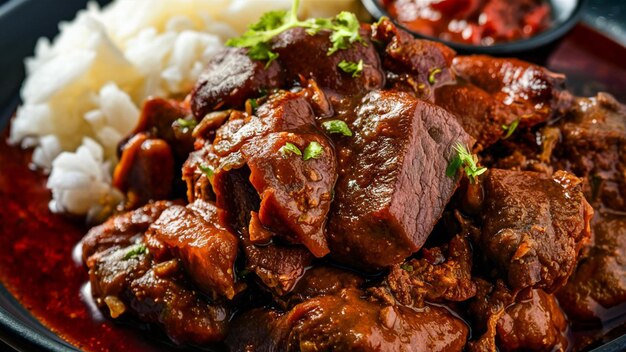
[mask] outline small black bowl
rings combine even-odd
[[[549,2],[552,8],[552,25],[546,30],[530,38],[503,43],[499,43],[489,46],[472,45],[443,40],[439,38],[425,35],[418,33],[407,28],[390,16],[379,0],[361,0],[365,7],[373,17],[377,19],[383,16],[389,17],[400,27],[413,34],[418,37],[441,42],[451,47],[460,53],[469,54],[469,53],[497,55],[508,55],[518,53],[527,52],[544,47],[565,35],[579,20],[586,0],[550,0]]]

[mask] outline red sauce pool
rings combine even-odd
[[[475,45],[492,45],[496,43],[506,42],[529,38],[543,31],[549,27],[551,22],[551,8],[545,0],[379,0],[390,15],[407,28],[421,34],[453,42]]]
[[[46,176],[28,169],[31,154],[8,146],[4,141],[7,135],[3,134],[0,144],[0,281],[20,303],[48,328],[78,348],[89,351],[162,351],[172,348],[162,343],[154,342],[154,337],[148,338],[138,330],[98,318],[97,310],[90,302],[90,294],[84,290],[88,277],[86,269],[72,259],[72,250],[87,230],[80,222],[52,214],[48,209],[50,194],[46,187]]]

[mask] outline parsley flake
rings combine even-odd
[[[205,164],[200,164],[198,167],[206,176],[210,181],[213,179],[214,173],[214,169],[212,166]]]
[[[462,143],[457,142],[453,149],[458,153],[450,162],[446,170],[446,175],[451,178],[455,178],[460,168],[465,172],[471,183],[475,183],[475,178],[481,175],[487,171],[487,168],[477,166],[478,159],[477,156],[470,153],[466,147]]]
[[[507,132],[506,133],[503,138],[504,139],[508,139],[514,132],[518,126],[520,122],[520,119],[518,118],[509,125],[502,125],[502,129]]]
[[[345,136],[352,136],[353,134],[349,127],[348,126],[344,121],[338,120],[330,120],[322,123],[322,125],[327,132],[332,134],[335,133],[341,134]]]
[[[318,159],[323,153],[323,149],[321,145],[317,142],[313,141],[305,148],[303,156],[303,160],[306,161],[313,158],[314,159]]]
[[[402,269],[408,272],[413,272],[414,270],[413,266],[407,263],[405,263],[400,266],[401,268]]]
[[[190,120],[182,118],[180,118],[176,120],[176,121],[178,125],[184,128],[192,129],[196,127],[197,125],[197,121],[194,119],[190,119]]]
[[[293,154],[300,156],[302,156],[302,153],[299,148],[295,145],[291,143],[288,142],[278,150],[285,159],[288,155]]]
[[[123,260],[129,260],[137,257],[143,254],[147,253],[147,249],[145,245],[141,244],[139,244],[130,248],[126,253],[123,258]]]
[[[435,68],[430,71],[428,77],[428,81],[431,85],[435,85],[437,81],[435,76],[443,71],[442,70],[441,68]]]
[[[352,77],[355,78],[360,76],[363,69],[363,60],[359,60],[359,63],[342,60],[338,65],[339,68],[343,71],[349,74],[352,74]]]
[[[342,11],[336,16],[334,20],[322,28],[331,30],[332,32],[330,39],[333,45],[328,51],[327,55],[331,55],[337,51],[348,49],[350,45],[357,42],[365,43],[359,33],[360,27],[359,21],[353,13]]]
[[[271,50],[271,40],[276,36],[287,30],[298,27],[305,28],[310,36],[316,34],[323,30],[331,30],[330,40],[332,44],[327,54],[331,55],[338,50],[346,49],[352,44],[357,42],[364,43],[363,38],[359,35],[360,24],[354,13],[342,12],[332,19],[310,19],[303,21],[298,20],[297,16],[300,0],[294,0],[290,11],[271,11],[263,14],[257,23],[251,25],[242,36],[230,39],[226,42],[227,46],[243,48],[248,48],[248,54],[253,60],[267,61],[266,68],[280,55]]]

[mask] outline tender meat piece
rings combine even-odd
[[[229,332],[225,342],[229,351],[263,352],[272,352],[287,351],[287,347],[282,345],[284,345],[283,341],[288,333],[289,326],[284,314],[280,311],[269,309],[257,308],[244,312],[234,317],[229,326]]]
[[[562,115],[571,106],[572,98],[570,93],[564,90],[565,76],[551,72],[544,68],[530,63],[515,59],[496,58],[482,55],[474,55],[472,56],[459,56],[455,57],[452,65],[455,72],[458,76],[475,85],[492,95],[495,100],[504,104],[509,112],[520,119],[519,125],[523,127],[531,126]]]
[[[452,49],[438,42],[417,39],[409,33],[396,27],[389,18],[384,18],[372,26],[372,38],[383,45],[384,49],[381,53],[383,67],[387,72],[387,86],[397,89],[412,92],[419,97],[431,101],[433,100],[435,89],[450,83],[454,81],[454,75],[450,69],[455,53]]]
[[[302,277],[287,297],[278,297],[278,302],[285,308],[289,309],[298,304],[306,301],[312,298],[320,296],[338,294],[341,290],[349,288],[361,288],[365,280],[360,276],[353,272],[333,267],[325,266],[317,266],[308,270]]]
[[[179,120],[185,120],[190,121],[191,110],[186,102],[182,102],[160,98],[148,98],[144,103],[142,109],[137,125],[130,136],[144,132],[152,137],[165,140],[172,149],[176,160],[179,161],[184,161],[189,153],[193,150],[194,139],[192,135],[192,128],[185,124],[181,125]],[[121,145],[125,144],[124,140]]]
[[[267,243],[268,235],[275,235],[292,244],[302,244],[318,257],[326,255],[329,251],[324,230],[326,216],[329,210],[336,177],[336,165],[334,148],[326,136],[317,129],[312,108],[303,96],[287,92],[282,92],[273,96],[257,110],[257,117],[241,113],[232,113],[228,122],[219,128],[211,146],[205,146],[202,151],[193,154],[186,163],[184,174],[191,189],[202,199],[214,192],[217,205],[225,210],[231,226],[238,230],[245,226],[250,239],[256,243]],[[233,188],[241,188],[249,183],[253,186],[261,203],[252,202],[247,206],[232,198]],[[196,174],[203,173],[207,166],[213,169],[210,183]],[[261,226],[250,226],[250,212],[256,212]],[[307,148],[318,147],[320,152],[305,160]],[[238,175],[243,169],[248,180]],[[212,192],[204,191],[210,184]]]
[[[113,185],[125,193],[127,197],[126,209],[132,209],[145,204],[152,200],[157,200],[174,198],[183,193],[183,185],[180,181],[180,167],[189,154],[193,149],[193,139],[190,127],[185,127],[178,122],[191,114],[186,104],[177,101],[158,98],[151,98],[145,102],[137,125],[129,137],[120,142],[118,152],[120,160],[114,172]]]
[[[507,308],[497,324],[497,332],[498,345],[502,351],[533,351],[566,350],[568,343],[566,333],[568,326],[566,318],[554,297],[541,290],[531,290],[529,295],[525,297],[520,293],[517,297],[517,303]]]
[[[567,332],[568,326],[566,318],[554,297],[538,289],[527,289],[515,295],[509,292],[500,281],[495,287],[484,281],[478,281],[479,288],[476,300],[471,303],[469,310],[472,317],[477,323],[477,331],[486,331],[478,340],[470,342],[468,346],[469,351],[493,351],[497,350],[504,351],[565,351],[568,345]]]
[[[282,87],[284,81],[281,67],[275,60],[267,68],[265,62],[252,60],[247,53],[247,49],[225,48],[223,51],[213,57],[198,80],[191,96],[191,107],[195,118],[199,121],[207,114],[216,110],[231,108],[241,109],[247,99],[264,95],[264,91]]]
[[[332,198],[332,192],[336,178],[334,149],[328,140],[320,134],[297,134],[282,132],[268,135],[254,140],[244,146],[241,151],[251,171],[249,180],[259,194],[261,199],[258,217],[262,225],[279,233],[290,242],[305,245],[316,257],[322,257],[329,252],[324,231],[326,220]],[[321,155],[305,161],[302,156],[292,153],[285,155],[280,151],[289,142],[303,152],[313,143],[321,147]],[[252,240],[257,237],[257,233],[250,227],[250,236]]]
[[[120,162],[116,167],[113,179],[113,186],[122,191],[126,196],[125,209],[133,209],[154,200],[168,199],[172,196],[175,168],[174,156],[170,147],[164,140],[150,138],[146,133],[141,133],[134,136],[124,145]]]
[[[163,211],[162,215],[150,226],[148,233],[161,243],[171,252],[173,256],[181,260],[189,276],[203,292],[208,293],[214,299],[221,297],[231,299],[244,288],[241,283],[236,283],[234,275],[234,264],[237,257],[238,241],[236,237],[223,226],[219,214],[220,210],[210,203],[202,201],[197,201],[185,207],[181,206],[173,206]]]
[[[384,84],[384,74],[381,67],[380,59],[372,42],[366,30],[360,30],[362,43],[355,42],[347,49],[339,50],[328,56],[328,50],[333,46],[329,40],[330,34],[327,30],[315,35],[309,35],[304,28],[295,28],[286,31],[274,38],[272,49],[279,54],[278,60],[283,68],[287,82],[300,82],[302,78],[314,80],[321,89],[344,95],[359,95],[371,90],[381,88]],[[352,77],[352,73],[346,73],[337,66],[343,61],[358,63],[361,59],[363,63],[363,69],[359,77]]]
[[[191,290],[183,276],[176,260],[155,264],[141,243],[125,248],[112,248],[95,254],[88,259],[87,264],[90,270],[90,281],[95,302],[101,308],[107,307],[112,318],[116,318],[124,314],[130,314],[146,322],[159,325],[174,342],[204,344],[223,340],[226,334],[229,312],[226,308],[209,303],[195,291]]]
[[[606,93],[600,93],[594,98],[578,98],[568,115],[561,124],[562,142],[555,151],[555,157],[558,165],[590,180],[591,186],[587,196],[590,202],[601,201],[604,205],[617,210],[626,209],[626,107],[618,102],[610,95]]]
[[[248,240],[244,238],[244,253],[246,257],[246,268],[257,275],[265,287],[278,296],[284,295],[292,290],[299,280],[304,274],[307,268],[312,265],[313,257],[306,248],[299,246],[279,246],[274,244],[263,246],[258,246],[253,244]]]
[[[476,294],[476,288],[471,276],[472,264],[472,252],[468,241],[463,235],[456,235],[446,246],[429,249],[421,249],[422,259],[412,259],[401,265],[394,265],[385,280],[385,284],[389,290],[400,303],[420,307],[424,305],[424,301],[435,302],[449,301],[458,302],[467,300]]]
[[[272,96],[256,110],[255,115],[249,115],[236,111],[231,112],[228,121],[216,131],[216,136],[213,143],[216,154],[221,157],[226,157],[236,152],[244,145],[251,140],[275,132],[307,132],[316,131],[315,116],[311,106],[304,97],[299,94],[284,91],[280,91]]]
[[[250,239],[249,228],[263,229],[257,232],[269,232],[260,223],[257,213],[253,210],[259,208],[260,198],[252,186],[248,181],[250,173],[246,166],[241,168],[233,170],[225,175],[222,181],[225,189],[229,189],[230,193],[223,198],[227,202],[225,207],[230,210],[229,214],[225,212],[219,212],[224,222],[239,235],[246,261],[246,269],[256,274],[264,287],[270,290],[277,296],[281,296],[292,290],[305,271],[311,264],[314,257],[304,246],[287,246],[271,243],[257,246]],[[269,238],[276,235],[272,233]]]
[[[577,269],[571,277],[567,285],[557,292],[557,296],[562,307],[571,319],[580,324],[592,324],[610,320],[626,313],[624,309],[610,309],[620,305],[624,306],[626,299],[626,215],[612,215],[608,214],[598,218],[594,228],[593,245],[589,251],[579,262]]]
[[[548,292],[552,292],[565,284],[575,265],[580,250],[588,241],[590,234],[589,224],[593,211],[582,194],[581,180],[566,172],[560,171],[551,176],[537,173],[491,169],[485,179],[485,198],[482,233],[477,242],[483,254],[497,264],[502,275],[513,289],[520,289],[528,287],[542,288]]]
[[[421,248],[439,218],[456,187],[456,182],[445,175],[453,144],[457,142],[468,144],[469,138],[452,115],[440,108],[415,98],[408,94],[394,91],[376,91],[368,94],[357,109],[356,119],[350,126],[355,136],[338,141],[337,148],[339,177],[337,183],[327,231],[333,257],[340,261],[366,269],[377,269],[398,263]]]
[[[231,332],[226,342],[232,350],[267,351],[409,351],[462,351],[468,335],[468,328],[462,321],[443,308],[430,306],[418,311],[402,306],[386,305],[376,301],[363,299],[361,290],[346,289],[337,294],[317,297],[296,306],[283,316],[279,312],[257,310],[244,314],[233,322]]]
[[[444,108],[456,116],[459,122],[465,130],[470,135],[476,140],[476,144],[473,149],[479,151],[495,143],[506,134],[502,126],[509,126],[518,118],[514,111],[509,106],[498,100],[482,89],[470,83],[464,82],[459,82],[454,85],[447,85],[437,89],[435,100],[436,104]]]
[[[149,227],[161,214],[166,209],[175,204],[168,201],[160,201],[151,203],[132,211],[110,217],[106,222],[98,226],[92,228],[82,240],[82,257],[84,261],[97,252],[100,252],[112,247],[126,247],[134,242],[142,236]]]

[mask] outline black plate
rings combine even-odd
[[[24,76],[23,59],[31,55],[37,39],[41,36],[52,37],[58,32],[57,28],[59,21],[73,19],[77,10],[85,7],[86,0],[57,0],[53,1],[39,0],[0,0],[0,69],[2,80],[0,84],[0,132],[4,129],[19,102],[19,88]],[[61,339],[55,334],[41,324],[0,284],[0,351],[8,350],[9,346],[20,351],[79,351],[77,349]],[[600,352],[611,352],[626,351],[626,335],[625,335],[593,351]],[[99,3],[106,3],[106,0],[100,0]]]

